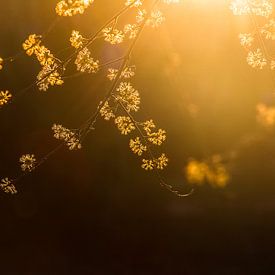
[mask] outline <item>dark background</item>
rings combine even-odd
[[[141,120],[153,118],[160,127],[168,131],[168,139],[163,148],[170,158],[170,165],[164,174],[167,182],[187,193],[191,188],[185,180],[183,169],[191,156],[200,160],[218,153],[225,157],[234,153],[237,157],[234,161],[229,158],[225,163],[231,174],[231,181],[225,189],[216,189],[206,185],[196,188],[192,196],[181,199],[163,189],[155,177],[139,168],[140,162],[128,149],[128,138],[122,137],[111,122],[99,121],[94,132],[87,138],[81,151],[73,152],[64,149],[57,153],[43,165],[18,183],[19,194],[15,196],[0,194],[0,274],[227,274],[274,274],[275,222],[275,146],[273,129],[266,131],[257,125],[255,106],[259,101],[272,106],[274,102],[274,88],[269,70],[255,71],[246,64],[245,53],[239,44],[238,33],[249,26],[247,18],[234,17],[228,8],[228,1],[186,1],[178,7],[166,7],[167,22],[156,31],[147,28],[134,53],[133,61],[137,66],[137,75],[133,82],[140,92],[142,99],[141,110],[138,115]],[[0,110],[0,144],[1,148],[0,175],[14,177],[20,172],[18,160],[22,154],[33,153],[39,158],[58,145],[50,130],[52,123],[60,123],[69,128],[76,128],[92,113],[107,88],[102,72],[95,76],[88,75],[66,80],[64,86],[51,89],[44,94],[33,88],[20,97],[19,91],[30,84],[39,70],[39,66],[33,58],[23,56],[7,66],[0,74],[0,88],[10,90],[15,96],[15,102]],[[0,56],[6,57],[20,51],[22,43],[30,33],[43,33],[55,19],[54,7],[57,1],[17,0],[1,1],[0,16]],[[110,16],[123,7],[123,1],[96,0],[94,5],[84,15],[58,21],[44,43],[55,53],[68,46],[68,38],[73,28],[89,36]],[[101,61],[122,51],[121,47],[113,49],[105,45],[95,53]],[[193,116],[189,105],[198,107],[198,114]]]

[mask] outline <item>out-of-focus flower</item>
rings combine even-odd
[[[86,9],[95,1],[93,0],[64,0],[59,2],[58,2],[56,6],[56,13],[60,16],[72,16],[78,14],[83,14]]]
[[[230,177],[228,172],[225,167],[221,162],[221,158],[216,156],[213,156],[210,161],[204,161],[200,162],[195,160],[190,160],[185,169],[186,173],[187,180],[192,184],[202,185],[206,182],[208,182],[211,186],[216,187],[221,187],[219,188],[225,187],[228,183]]]
[[[27,171],[31,172],[35,167],[36,160],[34,154],[25,154],[20,157],[19,162],[21,163],[21,167],[22,171]]]
[[[126,0],[125,5],[128,6],[133,5],[133,7],[138,7],[142,6],[142,1],[140,0],[135,1],[137,0]]]
[[[275,122],[275,107],[268,107],[264,104],[263,103],[259,103],[256,107],[257,113],[257,121],[262,125],[266,127],[270,127],[274,126]]]
[[[111,28],[113,27],[106,27],[108,28],[104,28],[102,31],[105,41],[109,42],[109,43],[114,45],[115,44],[119,44],[123,42],[124,38],[124,33],[121,31],[117,29]]]
[[[99,62],[98,60],[94,60],[91,56],[91,52],[85,47],[79,52],[75,61],[76,67],[77,65],[77,70],[84,73],[94,73],[98,72],[99,68]]]
[[[269,22],[262,27],[260,31],[261,31],[261,32],[264,36],[266,39],[275,40],[275,19],[271,18]]]
[[[9,178],[5,178],[1,180],[0,185],[0,189],[2,189],[5,193],[15,195],[13,194],[17,194],[17,191],[14,185],[13,183],[12,185],[12,180],[8,179]]]
[[[165,18],[163,14],[160,10],[155,10],[151,12],[151,16],[149,18],[146,23],[152,27],[155,28],[159,27],[165,20]]]
[[[249,51],[248,54],[247,58],[247,62],[251,67],[256,68],[263,69],[263,67],[267,65],[267,61],[262,52],[259,48],[257,50],[253,52],[254,51]]]
[[[253,41],[254,41],[254,38],[251,33],[241,33],[240,35],[239,33],[240,44],[245,47],[249,47],[251,46]]]
[[[12,96],[12,94],[8,91],[0,91],[0,106],[2,106],[6,104],[11,100]]]
[[[268,17],[272,14],[273,8],[272,2],[268,0],[233,0],[230,5],[230,9],[231,9],[234,15],[242,15],[251,14],[251,13],[259,16]]]

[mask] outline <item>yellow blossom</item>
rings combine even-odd
[[[254,41],[254,38],[251,33],[241,33],[240,35],[239,33],[240,44],[245,47],[249,47],[251,46],[253,41]]]
[[[126,135],[130,133],[131,131],[135,129],[135,126],[130,117],[120,116],[119,116],[115,119],[115,123],[120,131],[121,131],[121,134]]]
[[[77,134],[74,132],[66,128],[61,125],[54,124],[52,127],[53,133],[54,131],[54,136],[56,139],[65,141],[67,146],[68,146],[69,150],[72,150],[81,149],[82,146],[81,145],[80,140]]]
[[[79,52],[75,61],[76,67],[77,65],[77,70],[84,73],[96,73],[99,69],[99,62],[98,60],[94,60],[91,56],[91,52],[85,47]]]
[[[135,70],[135,66],[130,66],[132,67],[126,67],[122,72],[120,77],[123,78],[128,79],[134,76],[135,75],[134,68]],[[107,78],[112,81],[116,78],[118,71],[117,69],[109,68],[108,71]]]
[[[268,0],[233,0],[230,5],[230,9],[231,9],[234,15],[239,15],[254,14],[259,16],[268,17],[272,14],[273,8],[272,9],[272,4],[273,3]]]
[[[122,31],[115,29],[111,27],[107,27],[102,30],[103,36],[105,37],[105,41],[106,41],[112,44],[119,44],[123,42],[124,38],[124,33]]]
[[[142,123],[143,128],[147,135],[150,135],[151,134],[151,130],[155,128],[156,127],[153,121],[154,120],[147,120],[149,121],[144,121],[146,122]]]
[[[146,23],[152,27],[155,28],[159,27],[165,20],[165,17],[164,17],[162,12],[159,10],[155,10],[151,12],[151,16],[150,17],[147,21]]]
[[[86,9],[95,1],[93,0],[63,0],[59,2],[58,2],[56,6],[56,13],[60,16],[72,16],[78,14],[83,14],[85,10]]]
[[[161,156],[154,160],[155,161],[155,165],[157,169],[163,170],[168,164],[168,159],[164,153]]]
[[[14,185],[13,183],[12,185],[12,180],[8,179],[9,178],[5,178],[1,180],[0,185],[0,189],[2,189],[5,193],[14,195],[15,193],[16,195],[17,191]]]
[[[8,91],[0,91],[0,106],[1,106],[8,103],[11,99],[12,98],[12,94]]]
[[[154,168],[154,162],[153,160],[143,159],[142,158],[142,163],[144,163],[140,166],[144,169],[147,170],[153,170]]]
[[[116,100],[121,102],[124,105],[128,112],[133,111],[138,111],[140,103],[140,99],[139,92],[132,87],[131,83],[127,82],[121,82],[118,87],[117,89],[118,95],[116,95]]]
[[[141,143],[140,139],[141,138],[137,137],[133,140],[134,139],[130,139],[130,141],[129,145],[132,151],[136,154],[140,156],[144,153],[143,152],[147,151],[147,147]]]
[[[148,140],[152,143],[156,145],[161,145],[166,139],[166,131],[161,129],[160,128],[157,132],[149,133],[148,138]]]
[[[134,7],[138,7],[142,6],[142,1],[140,0],[135,1],[137,0],[126,0],[125,5],[128,6],[133,5]]]
[[[115,116],[112,109],[109,104],[108,101],[106,101],[103,106],[100,110],[100,113],[102,117],[106,120],[110,120],[110,119],[115,117]]]
[[[139,30],[139,27],[135,24],[126,24],[124,27],[124,33],[128,35],[129,39],[134,39],[136,37]]]
[[[77,31],[73,30],[71,35],[70,40],[72,46],[77,49],[82,47],[83,45],[84,40],[83,36],[78,32],[80,31]]]
[[[261,31],[261,32],[264,36],[266,39],[275,40],[275,19],[271,18],[269,22],[262,27],[260,31]]]
[[[22,171],[27,171],[31,172],[35,167],[36,160],[34,155],[32,154],[25,154],[27,155],[22,155],[19,160],[20,164],[21,162],[21,167]]]
[[[58,67],[59,66],[55,63],[51,64],[53,65],[47,65],[43,66],[37,77],[38,83],[37,83],[39,90],[44,91],[45,91],[49,88],[50,84],[52,86],[57,85],[59,86],[63,84],[64,82],[61,77],[61,74],[57,71]]]
[[[28,36],[28,37],[23,44],[23,48],[26,52],[27,55],[31,56],[37,49],[37,48],[41,42],[41,37],[40,35],[32,34]]]
[[[141,10],[140,8],[138,11],[137,17],[136,15],[136,19],[137,23],[141,23],[144,19],[145,21],[145,19],[147,12],[145,9]]]
[[[262,69],[267,63],[267,61],[264,55],[260,49],[259,48],[255,51],[249,51],[248,53],[247,60],[248,64],[254,68],[257,68]]]

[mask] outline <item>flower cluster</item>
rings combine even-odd
[[[254,51],[249,51],[247,57],[247,63],[254,68],[258,68],[261,69],[265,66],[267,65],[267,61],[262,52],[261,49],[258,48],[257,50],[253,52]]]
[[[151,131],[156,128],[155,124],[154,124],[153,120],[148,120],[141,124],[146,134],[146,136],[149,142],[153,143],[152,144],[160,146],[166,139],[166,131],[162,129],[158,129],[157,131],[153,132],[155,131]]]
[[[148,140],[155,145],[159,145],[159,146],[165,141],[166,137],[166,131],[161,129],[160,129],[156,132],[150,133],[148,136]]]
[[[39,62],[42,66],[47,65],[53,65],[51,64],[55,63],[55,58],[48,48],[47,48],[43,45],[41,45],[41,37],[40,35],[32,34],[26,39],[22,45],[24,50],[25,50],[27,55],[31,56],[34,54]]]
[[[63,84],[64,82],[61,77],[62,72],[58,72],[58,70],[59,66],[55,63],[52,64],[43,66],[37,77],[38,83],[37,83],[39,90],[43,91],[47,91],[50,85],[52,86],[57,85],[59,86]]]
[[[142,9],[138,9],[138,11],[136,17],[136,22],[138,23],[142,23],[144,21],[147,14],[147,11],[144,9],[140,10]]]
[[[113,111],[113,110],[112,106],[111,108],[108,101],[106,101],[103,105],[100,110],[100,113],[101,115],[104,119],[109,121],[111,118],[115,118],[115,115]],[[101,101],[100,106],[102,103]]]
[[[105,41],[109,42],[109,43],[114,45],[115,44],[119,44],[123,42],[124,38],[124,33],[121,31],[112,27],[106,27],[108,28],[104,28],[102,31],[104,38]]]
[[[117,22],[112,22],[113,25],[107,27],[102,30],[102,34],[104,38],[104,40],[108,42],[113,45],[122,43],[127,36],[130,40],[136,38],[142,22],[147,18],[145,24],[157,29],[165,20],[163,13],[159,10],[154,10],[150,12],[149,17],[146,10],[140,8],[143,4],[141,0],[126,0],[125,5],[137,8],[136,23],[130,24],[125,24],[122,30],[115,28]],[[178,3],[180,0],[163,0],[164,3],[169,4],[174,3]]]
[[[168,164],[168,159],[164,153],[160,155],[160,157],[152,159],[142,159],[142,163],[141,167],[146,170],[153,170],[155,168],[161,170],[163,170]]]
[[[159,27],[165,20],[165,18],[163,14],[160,10],[153,10],[148,17],[147,14],[147,12],[144,8],[143,10],[139,9],[136,18],[136,22],[139,23],[143,22],[145,19],[147,17],[146,24],[147,25],[152,27],[155,28]],[[125,31],[129,31],[127,27],[125,30]]]
[[[140,105],[140,94],[128,80],[135,75],[135,66],[128,66],[131,55],[138,37],[145,26],[148,25],[155,28],[161,25],[165,20],[163,13],[157,9],[147,10],[143,8],[143,0],[125,0],[125,6],[121,12],[111,20],[101,29],[97,32],[94,38],[87,39],[82,36],[79,31],[73,30],[70,37],[70,43],[75,51],[62,61],[55,57],[49,49],[42,44],[42,36],[34,34],[29,35],[22,45],[25,52],[28,56],[35,56],[42,68],[38,74],[36,83],[38,86],[39,90],[46,91],[51,86],[64,84],[63,74],[68,65],[74,62],[77,70],[82,73],[94,73],[98,72],[99,68],[105,65],[120,62],[124,67],[120,70],[109,67],[107,77],[113,82],[104,102],[100,102],[96,112],[95,121],[100,114],[105,120],[113,120],[116,126],[122,135],[130,135],[135,130],[139,134],[129,139],[129,146],[131,151],[142,159],[141,167],[146,170],[163,169],[168,165],[168,157],[163,153],[159,153],[155,155],[152,148],[163,144],[166,139],[166,132],[161,129],[157,129],[153,121],[149,120],[142,122],[137,122],[131,112],[138,112]],[[99,60],[94,60],[88,47],[98,38],[102,38],[107,42],[113,45],[120,44],[126,39],[132,39],[124,57],[99,65]],[[59,124],[54,124],[52,127],[54,137],[59,140],[63,141],[61,145],[66,144],[70,150],[80,149],[83,140],[87,132],[85,127],[73,130],[66,128]],[[60,16],[71,16],[83,13],[95,0],[59,0],[56,6],[56,13]],[[19,159],[21,169],[24,173],[29,172],[40,166],[47,157],[43,158],[37,163],[35,156],[32,154],[24,154]],[[13,194],[17,193],[14,183],[19,179],[11,180],[8,177],[1,180],[0,187],[4,192]],[[130,9],[130,7],[134,7],[135,17],[134,22],[125,24],[121,26],[118,21],[121,15]],[[12,96],[8,91],[0,91],[0,105],[7,104]],[[162,0],[154,3],[162,3],[166,4],[179,3],[179,0]],[[2,69],[4,60],[0,57],[0,70]],[[88,126],[90,130],[90,119]]]
[[[151,12],[151,16],[149,18],[146,23],[152,27],[155,28],[159,27],[165,20],[165,17],[164,17],[162,12],[159,10],[155,10]]]
[[[133,153],[137,154],[139,156],[143,155],[143,153],[148,151],[149,147],[148,146],[149,143],[160,146],[166,138],[165,131],[161,129],[155,132],[151,131],[156,127],[153,121],[149,120],[142,123],[137,122],[133,121],[130,117],[119,117],[118,121],[120,122],[119,129],[122,134],[128,134],[137,127],[141,127],[138,132],[145,131],[142,135],[143,142],[139,136],[134,139],[130,139],[129,146]],[[142,159],[142,163],[141,167],[146,170],[152,170],[155,168],[163,170],[165,166],[166,167],[168,163],[168,159],[164,153],[158,158],[153,157],[152,153],[150,153],[150,159]],[[114,123],[117,123],[117,118]]]
[[[136,154],[140,156],[144,153],[143,152],[147,151],[147,146],[142,144],[139,137],[137,137],[133,140],[134,139],[130,139],[130,141],[129,145],[131,150]]]
[[[126,0],[125,5],[128,6],[133,5],[134,7],[138,7],[142,6],[142,1],[140,0]]]
[[[25,154],[27,155],[22,155],[19,160],[20,164],[21,162],[21,168],[23,172],[27,171],[31,172],[35,167],[36,161],[35,156],[32,154]]]
[[[253,33],[242,33],[239,35],[240,43],[248,52],[247,56],[247,60],[248,64],[254,68],[263,69],[268,63],[271,70],[275,69],[275,61],[268,52],[267,48],[263,39],[270,40],[275,40],[275,20],[270,17],[273,11],[273,6],[271,0],[233,0],[230,5],[230,9],[231,9],[234,15],[244,15],[249,14],[266,17],[269,21],[261,27],[256,26],[256,28]],[[257,46],[252,48],[254,41],[258,40],[262,42]],[[257,35],[259,39],[254,39]]]
[[[27,38],[23,44],[23,48],[26,52],[26,54],[30,56],[34,54],[39,62],[41,64],[42,68],[37,77],[37,83],[39,90],[46,91],[49,87],[49,85],[61,85],[64,83],[61,77],[62,71],[57,70],[61,67],[58,61],[50,51],[50,50],[43,45],[41,45],[41,36],[33,34]]]
[[[152,129],[156,128],[155,124],[154,124],[153,120],[149,120],[144,122],[143,121],[142,126],[147,135],[150,136],[151,132],[152,134]]]
[[[230,5],[230,9],[231,9],[234,15],[239,15],[254,14],[258,16],[269,17],[272,13],[273,9],[272,4],[269,0],[233,0]]]
[[[6,104],[11,100],[12,96],[12,94],[8,91],[0,91],[0,106],[2,106]]]
[[[148,148],[149,143],[160,146],[166,138],[166,132],[161,129],[155,132],[151,131],[156,127],[153,121],[149,120],[142,123],[133,121],[131,117],[120,116],[115,119],[115,123],[123,135],[127,135],[138,127],[140,133],[143,131],[142,137],[135,137],[135,139],[130,139],[129,146],[133,153],[137,154],[139,156],[143,155],[143,153],[148,151],[149,147]],[[158,158],[153,157],[152,153],[150,153],[150,159],[142,159],[142,163],[141,167],[146,170],[153,170],[154,168],[163,170],[165,166],[166,167],[168,163],[168,159],[164,153]]]
[[[22,45],[24,50],[26,51],[26,54],[30,56],[34,54],[39,46],[41,42],[41,35],[31,34],[25,41]]]
[[[86,9],[95,1],[93,0],[63,0],[59,2],[58,2],[56,6],[56,13],[60,16],[71,16],[79,14],[83,14]]]
[[[82,147],[80,142],[79,137],[76,133],[66,128],[61,125],[54,124],[52,127],[53,133],[54,131],[54,136],[56,139],[64,141],[70,150],[82,149],[80,148]]]
[[[141,167],[146,170],[153,170],[154,168],[154,161],[150,159],[142,159],[142,163]]]
[[[140,97],[138,91],[134,89],[131,83],[123,81],[118,84],[116,89],[111,98],[103,104],[100,110],[101,115],[106,121],[114,117],[114,122],[122,135],[129,135],[133,130],[138,130],[140,136],[130,139],[129,146],[132,152],[141,157],[146,151],[150,158],[148,159],[143,158],[141,167],[146,170],[163,169],[167,166],[168,159],[164,153],[159,158],[155,158],[151,151],[150,146],[154,145],[159,146],[166,140],[166,132],[161,129],[155,130],[156,127],[152,119],[142,122],[135,121],[133,117],[129,114],[133,111],[139,111]],[[114,69],[108,69],[108,73],[107,77],[111,80],[118,78],[129,78],[133,76],[134,72],[131,67],[127,67],[118,75],[118,70]],[[123,112],[127,112],[128,116],[115,116],[119,108],[121,108]]]
[[[1,180],[0,185],[0,189],[2,189],[5,193],[15,195],[13,194],[17,194],[17,191],[14,185],[13,183],[12,185],[12,181],[8,178],[5,178]]]
[[[115,125],[116,123],[117,127],[120,131],[122,135],[127,135],[134,130],[135,130],[135,126],[130,117],[122,116],[117,116],[115,120]]]
[[[98,60],[94,60],[91,56],[91,52],[85,47],[79,52],[75,61],[76,67],[77,65],[77,70],[84,73],[96,73],[99,69],[99,62]]]
[[[85,39],[83,37],[79,32],[80,31],[73,30],[71,34],[70,40],[72,47],[76,48],[77,49],[82,47],[84,43]]]
[[[128,79],[134,76],[135,74],[135,66],[130,66],[132,67],[126,67],[122,72],[120,78],[123,78]],[[112,81],[116,78],[118,71],[117,69],[109,68],[108,71],[107,78]]]
[[[250,33],[241,33],[240,35],[239,33],[240,44],[244,47],[249,47],[251,46],[253,41],[254,41],[254,38],[252,34]]]
[[[152,143],[153,145],[160,146],[166,139],[166,131],[159,129],[155,131],[156,126],[153,120],[148,120],[140,124],[144,132],[144,139],[145,139],[147,143]],[[163,170],[165,166],[166,167],[168,163],[168,159],[164,153],[160,157],[151,159],[143,159],[142,162],[143,162],[142,167],[146,170],[152,170],[155,168]]]
[[[271,18],[273,19],[270,19],[268,23],[267,23],[260,29],[261,33],[265,38],[265,39],[270,40],[275,40],[275,19]]]
[[[138,25],[134,24],[126,24],[124,27],[124,33],[126,36],[127,34],[129,39],[133,39],[136,38],[139,28]]]
[[[118,87],[117,90],[117,95],[115,95],[115,99],[119,102],[123,104],[128,112],[135,111],[135,112],[138,111],[140,103],[140,99],[139,92],[132,87],[131,83],[127,82],[121,82]]]
[[[225,167],[221,162],[221,157],[219,156],[213,156],[210,161],[205,161],[201,162],[194,160],[190,160],[186,167],[186,176],[188,181],[192,184],[202,185],[206,182],[207,182],[214,187],[217,187],[222,188],[226,186],[229,180],[229,174]]]
[[[249,50],[248,48],[247,54],[247,58],[246,58],[248,65],[249,65],[254,68],[261,69],[263,69],[269,62],[270,69],[273,70],[275,69],[275,60],[271,59],[270,60],[270,56],[268,56],[263,52],[261,48],[257,48],[254,50]],[[255,38],[251,39],[253,38],[247,36],[246,38],[242,37],[241,40],[242,38],[241,44],[246,48],[250,46],[254,39]]]

